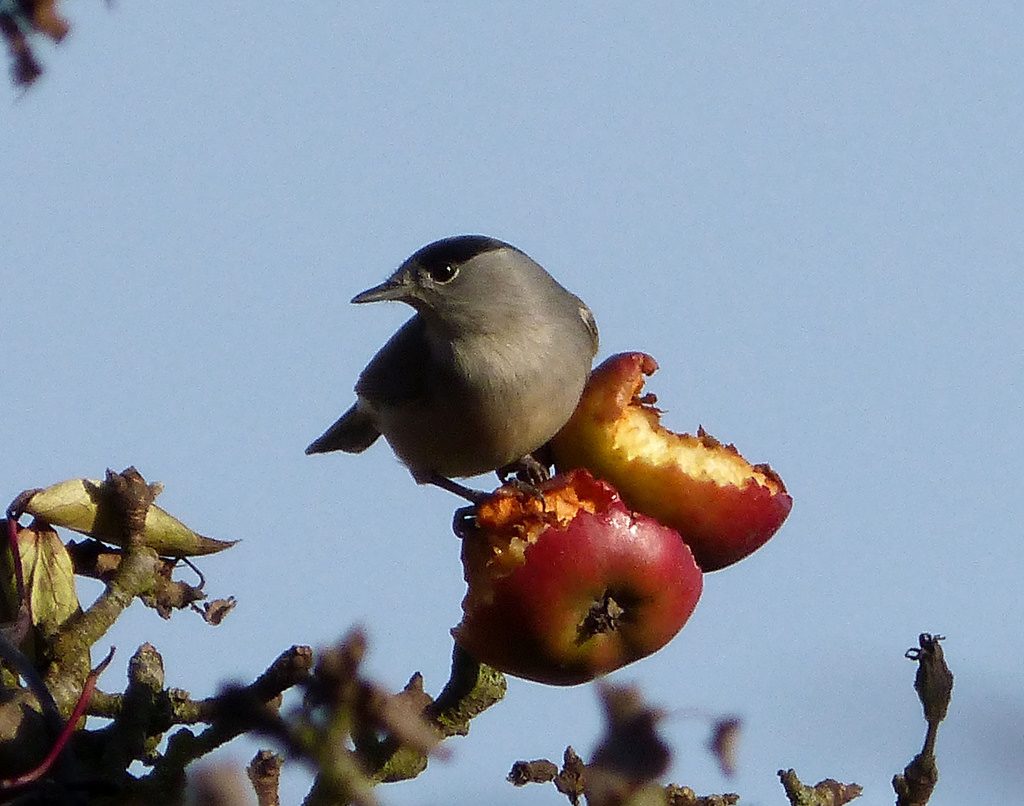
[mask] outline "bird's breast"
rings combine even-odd
[[[517,340],[495,337],[450,341],[436,357],[435,371],[430,373],[425,398],[392,408],[377,408],[377,425],[398,456],[417,476],[430,471],[450,477],[465,477],[488,472],[515,461],[545,444],[569,418],[577,402],[589,371],[589,360],[563,360],[557,344],[551,339],[535,334]]]

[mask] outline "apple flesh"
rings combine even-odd
[[[705,572],[721,569],[745,557],[765,543],[776,532],[790,512],[792,501],[781,478],[766,464],[751,465],[732,445],[725,445],[699,429],[697,435],[675,433],[661,426],[654,395],[641,396],[646,377],[656,372],[657,364],[652,357],[639,351],[613,355],[593,371],[574,414],[551,443],[556,468],[560,471],[583,467],[615,486],[628,506],[678,530]]]
[[[553,685],[572,685],[585,682],[653,653],[673,638],[692,614],[702,590],[702,573],[678,533],[646,516],[630,512],[611,486],[581,470],[555,477],[539,486],[542,498],[508,484],[476,507],[474,520],[463,532],[463,564],[468,587],[463,603],[464,619],[453,631],[454,639],[476,659],[512,675]]]

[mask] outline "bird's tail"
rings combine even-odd
[[[305,450],[306,455],[342,450],[351,453],[358,453],[365,450],[376,441],[380,434],[369,415],[365,412],[360,410],[357,403],[346,412],[322,435],[311,443]]]

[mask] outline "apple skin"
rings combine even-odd
[[[488,501],[477,507],[476,525],[464,532],[463,560],[468,589],[463,604],[464,620],[452,631],[456,641],[476,659],[511,675],[553,685],[573,685],[586,682],[653,653],[670,641],[691,616],[702,591],[702,574],[678,532],[647,517],[630,512],[611,486],[580,470],[553,478],[539,487],[545,498],[544,509],[528,492],[503,486],[487,500],[497,507],[523,507],[499,524],[487,514]],[[573,498],[583,502],[576,510]]]
[[[721,569],[749,555],[773,536],[789,514],[793,502],[780,477],[766,464],[750,465],[732,445],[725,445],[699,429],[696,436],[671,432],[660,425],[660,411],[653,406],[653,395],[640,396],[647,375],[655,373],[658,365],[652,357],[637,351],[612,356],[593,371],[574,414],[550,444],[558,471],[584,467],[613,485],[629,507],[678,530],[705,572]]]

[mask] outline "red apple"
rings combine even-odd
[[[738,561],[760,547],[777,531],[791,510],[792,501],[780,477],[766,464],[751,465],[732,445],[725,445],[699,429],[696,435],[674,433],[661,426],[654,395],[641,396],[646,377],[656,372],[657,362],[648,354],[632,352],[613,355],[594,370],[573,416],[551,442],[555,463],[559,471],[582,467],[614,485],[629,508],[648,515],[680,532],[704,572],[716,570]]]
[[[539,486],[543,499],[514,486],[502,487],[476,507],[475,522],[463,531],[463,561],[468,590],[463,602],[464,618],[452,632],[457,642],[478,660],[513,675],[553,685],[572,685],[585,682],[651,654],[666,644],[685,625],[702,591],[702,573],[678,533],[648,517],[630,512],[612,487],[582,470],[555,477]]]

